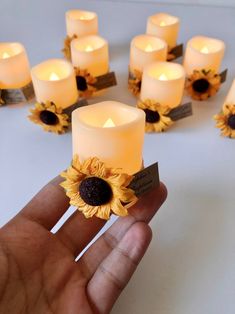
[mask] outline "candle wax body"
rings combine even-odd
[[[228,104],[233,104],[235,107],[235,79],[234,79],[227,95],[225,101],[223,105],[224,106]]]
[[[141,92],[140,97],[143,101],[147,99],[155,100],[162,105],[164,105],[172,108],[177,107],[181,103],[183,95],[184,90],[185,78],[185,72],[183,67],[179,64],[167,62],[155,62],[144,69],[142,80]],[[164,80],[158,79],[164,75]]]
[[[177,45],[177,41],[180,23],[179,18],[163,13],[159,13],[148,18],[147,25],[146,33],[152,35],[156,36],[166,41],[169,47],[169,48],[173,48]]]
[[[20,88],[30,83],[31,79],[30,72],[30,68],[26,52],[23,46],[19,43],[0,43],[0,89],[13,89]]]
[[[102,75],[108,73],[109,69],[109,58],[108,45],[107,41],[102,38],[98,36],[88,36],[81,38],[72,40],[71,45],[71,54],[72,62],[73,66],[81,69],[85,69],[93,76],[97,76]]]
[[[121,168],[124,173],[133,174],[139,171],[142,166],[142,151],[144,139],[145,121],[145,115],[143,111],[139,109],[125,105],[121,103],[113,101],[107,101],[81,108],[80,108],[72,112],[72,127],[73,149],[73,155],[77,154],[81,161],[90,157],[97,157],[104,162],[108,167]],[[104,127],[110,120],[114,123],[115,127]]]
[[[55,103],[58,107],[64,108],[68,107],[76,102],[78,98],[78,94],[74,70],[71,64],[65,60],[59,59],[52,59],[44,62],[32,68],[32,79],[34,87],[36,98],[38,102],[44,102],[51,101]],[[53,78],[56,77],[56,79]]]
[[[197,36],[189,40],[187,44],[183,64],[187,74],[188,75],[192,74],[193,70],[199,70],[203,69],[208,70],[213,70],[217,73],[219,71],[224,54],[225,49],[225,45],[223,41],[216,39],[206,37],[202,36]]]
[[[155,61],[166,61],[167,55],[167,46],[166,42],[160,39],[150,35],[141,35],[134,37],[131,43],[130,52],[130,69],[131,71],[138,70],[141,72],[143,72],[144,67],[149,64]]]
[[[67,34],[70,38],[71,37],[75,34],[78,38],[79,37],[90,35],[96,35],[98,32],[98,18],[96,13],[88,11],[75,10],[71,10],[66,12],[66,24]]]

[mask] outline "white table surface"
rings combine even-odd
[[[119,84],[98,99],[94,99],[91,103],[111,99],[134,105],[137,101],[128,93],[126,84],[129,48],[130,41],[133,36],[145,32],[146,17],[156,12],[165,11],[180,17],[182,21],[179,42],[185,42],[193,36],[200,34],[217,37],[225,41],[227,49],[222,69],[229,67],[228,79],[216,97],[207,102],[193,102],[194,115],[175,124],[167,133],[146,135],[144,150],[144,159],[146,165],[159,160],[161,178],[167,185],[169,192],[167,201],[151,224],[154,235],[149,251],[123,294],[113,309],[113,313],[146,314],[235,314],[235,189],[235,140],[219,137],[219,130],[214,127],[213,115],[219,111],[235,74],[235,9],[210,7],[171,5],[161,5],[154,3],[130,3],[122,1],[80,1],[50,0],[30,1],[0,0],[0,41],[21,41],[27,49],[31,64],[34,65],[46,59],[61,56],[60,50],[65,33],[64,14],[66,10],[78,7],[96,11],[99,16],[100,34],[110,42],[111,68],[116,71]],[[69,165],[71,157],[71,133],[61,136],[43,132],[41,128],[27,121],[29,105],[21,107],[9,106],[0,109],[0,197],[1,201],[0,216],[1,226],[18,212],[31,197],[49,180]],[[71,209],[66,216],[72,213]]]

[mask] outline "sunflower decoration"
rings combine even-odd
[[[70,61],[71,61],[71,50],[70,45],[72,40],[78,37],[76,36],[78,35],[73,35],[72,37],[68,36],[66,36],[66,38],[64,40],[64,48],[62,49],[62,53],[63,53],[65,58]]]
[[[186,83],[186,90],[191,97],[196,100],[201,100],[199,101],[205,100],[214,95],[217,93],[220,87],[221,83],[221,79],[220,75],[215,72],[211,70],[206,70],[202,69],[204,70],[194,70],[192,75],[187,78]]]
[[[221,129],[221,135],[226,137],[235,138],[235,104],[226,104],[223,108],[222,112],[214,116],[214,120],[216,121],[216,127],[220,129]]]
[[[149,133],[152,132],[162,132],[169,128],[173,123],[171,119],[168,115],[171,109],[170,108],[166,106],[162,106],[162,105],[153,100],[148,99],[144,101],[139,101],[137,107],[145,111],[146,117],[145,131]]]
[[[30,110],[31,114],[28,118],[33,122],[42,126],[45,131],[61,134],[65,133],[65,132],[70,124],[68,115],[63,113],[63,109],[61,108],[57,108],[55,104],[52,102],[47,101],[49,102],[43,103],[36,103],[34,108]]]
[[[132,72],[129,70],[128,87],[129,91],[135,96],[138,96],[140,92],[142,79],[142,72],[138,70],[135,69],[134,72]]]
[[[70,204],[78,208],[78,210],[82,212],[87,219],[95,216],[102,219],[108,220],[111,214],[113,213],[119,216],[128,216],[128,208],[134,204],[137,200],[134,191],[128,187],[133,178],[131,175],[120,173],[119,169],[105,167],[105,164],[96,157],[90,158],[81,163],[78,156],[75,155],[69,168],[60,175],[66,180],[60,184],[65,190],[67,195],[70,199]]]
[[[79,92],[79,96],[82,97],[88,98],[91,97],[94,92],[98,90],[93,86],[97,81],[97,79],[90,74],[86,69],[75,68],[75,72],[77,84],[77,87]]]

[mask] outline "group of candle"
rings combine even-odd
[[[131,41],[130,56],[130,61],[129,65],[131,78],[135,78],[139,71],[139,80],[143,81],[139,84],[140,90],[140,100],[151,99],[157,101],[162,105],[172,108],[179,106],[182,100],[185,84],[186,77],[190,77],[195,70],[199,70],[211,71],[217,74],[220,68],[224,53],[225,45],[222,40],[201,36],[197,36],[188,41],[184,57],[183,65],[178,64],[171,62],[167,62],[168,53],[177,45],[177,41],[180,22],[178,18],[167,14],[160,13],[149,17],[147,23],[146,34],[137,36]]]
[[[63,109],[75,104],[79,96],[74,68],[87,71],[89,76],[96,77],[105,74],[109,71],[109,61],[108,44],[106,40],[98,35],[98,18],[96,13],[78,10],[71,10],[66,13],[67,38],[69,38],[69,47],[71,62],[61,59],[54,59],[48,60],[30,69],[26,51],[20,43],[0,43],[0,89],[20,88],[26,85],[32,80],[36,98],[39,103],[52,102]],[[183,65],[167,61],[167,55],[177,44],[180,21],[179,18],[164,13],[160,13],[149,17],[147,23],[146,34],[137,36],[131,41],[129,69],[132,74],[136,72],[141,73],[140,84],[140,100],[150,99],[170,108],[178,107],[181,103],[185,85],[185,79],[191,75],[196,70],[212,71],[218,75],[223,57],[225,48],[223,41],[217,39],[200,36],[193,37],[187,44]]]

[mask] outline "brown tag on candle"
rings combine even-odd
[[[74,104],[69,107],[64,109],[63,112],[63,113],[68,115],[71,121],[71,116],[73,111],[78,108],[85,106],[89,105],[88,104],[87,100],[86,99],[82,99],[78,101]]]
[[[117,81],[116,79],[115,72],[111,72],[104,75],[96,77],[96,82],[93,84],[91,85],[94,87],[98,90],[100,90],[105,89],[110,87],[115,86],[117,85]]]
[[[187,117],[192,116],[193,113],[192,108],[192,103],[190,102],[183,105],[178,106],[178,107],[171,110],[168,114],[172,121],[176,121]]]
[[[154,164],[146,168],[139,172],[134,175],[134,178],[128,187],[135,191],[136,196],[138,197],[146,193],[151,190],[154,186],[159,186],[160,183],[159,178],[158,163],[154,163]]]
[[[226,81],[228,69],[224,70],[224,71],[220,73],[221,81],[221,83],[224,83]]]
[[[27,102],[33,99],[35,96],[33,86],[31,81],[30,83],[23,87],[19,89],[2,89],[2,98],[5,104],[15,104],[23,102]]]
[[[176,59],[182,56],[183,54],[183,44],[180,44],[170,50],[168,53],[168,60],[170,60],[171,61]]]

